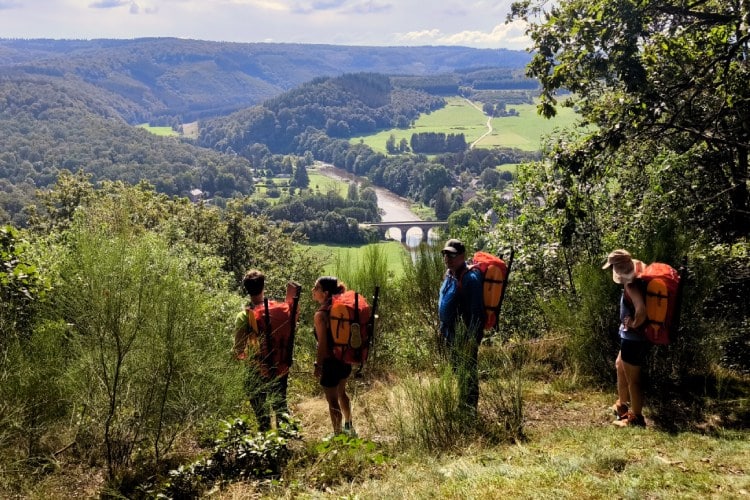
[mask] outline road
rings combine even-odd
[[[469,148],[472,149],[484,138],[489,135],[493,132],[492,121],[492,117],[488,117],[486,124],[488,130],[481,136],[476,140],[470,144]],[[464,98],[468,103],[484,114],[484,110],[472,101],[468,99]]]

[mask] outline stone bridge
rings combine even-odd
[[[431,228],[448,227],[448,222],[442,221],[392,221],[390,222],[368,223],[362,223],[361,226],[366,227],[373,227],[378,228],[381,239],[385,239],[389,229],[395,228],[400,230],[401,237],[400,239],[401,243],[406,243],[406,232],[412,228],[419,228],[422,233],[422,242],[428,242],[428,233]]]

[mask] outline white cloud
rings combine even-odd
[[[530,39],[525,35],[526,25],[523,21],[513,21],[513,23],[497,25],[489,32],[470,30],[462,31],[449,34],[436,29],[413,31],[396,35],[396,39],[407,45],[417,44],[436,45],[454,45],[484,48],[501,48],[524,49],[530,45]]]
[[[519,24],[502,25],[512,0],[445,0],[438,2],[423,0],[23,0],[0,0],[0,37],[19,38],[100,38],[174,37],[235,42],[329,43],[347,45],[463,45],[481,48],[524,48],[528,43]]]

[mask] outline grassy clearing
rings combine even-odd
[[[522,498],[527,499],[554,498],[738,498],[746,495],[750,485],[746,476],[750,455],[747,444],[738,436],[715,438],[693,435],[672,436],[655,431],[616,430],[606,426],[578,430],[565,428],[547,433],[537,440],[491,449],[469,448],[459,455],[439,458],[425,457],[404,457],[396,468],[384,478],[377,478],[339,489],[338,495],[357,494],[359,498]]]
[[[482,139],[477,146],[482,147],[503,147],[516,148],[526,151],[535,151],[540,149],[544,138],[558,129],[564,129],[573,126],[577,118],[577,114],[571,108],[559,108],[557,116],[551,119],[547,119],[538,115],[535,103],[509,106],[519,112],[519,116],[499,117],[492,119],[492,133]]]
[[[546,499],[652,498],[657,499],[723,499],[746,498],[750,493],[750,443],[747,430],[731,430],[716,426],[708,432],[689,431],[668,432],[646,412],[648,428],[621,429],[611,426],[610,406],[614,398],[614,386],[606,392],[585,386],[585,381],[566,372],[556,372],[544,362],[544,351],[526,359],[522,369],[523,419],[524,438],[511,442],[499,442],[488,439],[498,422],[492,418],[492,399],[500,397],[495,378],[505,378],[500,372],[493,372],[503,347],[483,346],[480,351],[481,386],[479,434],[455,433],[450,447],[429,453],[418,444],[403,441],[401,426],[413,416],[413,408],[429,409],[432,399],[422,402],[415,395],[434,398],[431,391],[439,387],[446,398],[453,391],[438,358],[433,359],[438,369],[420,372],[413,368],[389,369],[388,373],[366,370],[364,378],[351,377],[348,387],[358,439],[324,440],[331,431],[327,405],[306,364],[293,366],[289,405],[302,425],[302,440],[292,445],[292,456],[278,479],[231,482],[211,491],[210,497],[224,500],[252,498],[467,499],[503,498]],[[33,484],[29,498],[93,497],[103,482],[95,468],[78,467],[65,467],[66,474],[51,473]],[[417,342],[423,345],[429,342],[421,337]],[[546,348],[553,349],[559,344],[553,342]]]
[[[477,109],[464,99],[459,97],[447,98],[447,106],[429,114],[422,114],[412,127],[408,129],[393,129],[366,136],[354,137],[349,140],[353,143],[363,142],[376,151],[386,153],[385,144],[391,134],[395,136],[397,145],[403,137],[409,142],[413,133],[425,132],[464,133],[467,143],[471,143],[487,131],[486,123],[488,118],[482,113],[481,109]]]
[[[391,277],[403,275],[403,259],[407,252],[405,248],[398,242],[391,241],[359,246],[341,246],[321,244],[307,245],[315,254],[320,256],[325,261],[324,270],[326,274],[336,275],[340,274],[339,270],[342,266],[353,267],[359,267],[365,260],[365,253],[370,245],[378,245],[385,253],[388,266],[388,273]]]
[[[180,134],[168,126],[150,126],[145,123],[137,126],[145,129],[151,133],[155,135],[162,136],[179,136]]]
[[[395,136],[397,145],[403,137],[408,141],[413,133],[427,132],[464,133],[467,143],[473,143],[487,132],[487,116],[479,109],[462,97],[447,98],[446,107],[420,117],[410,129],[392,129],[367,136],[353,137],[351,143],[363,142],[376,151],[386,153],[385,144],[391,134]],[[491,123],[493,129],[492,133],[482,138],[476,147],[503,147],[516,148],[526,151],[535,151],[540,149],[542,138],[559,128],[567,128],[574,124],[577,115],[571,108],[559,108],[557,117],[547,120],[536,113],[536,105],[515,105],[509,107],[518,111],[520,116],[492,118]]]
[[[309,188],[313,190],[317,190],[322,193],[326,193],[330,191],[334,191],[346,199],[350,182],[337,180],[315,171],[314,169],[308,168],[308,176],[310,180]]]
[[[573,388],[576,383],[563,390],[548,382],[549,368],[538,367],[538,378],[525,381],[524,392],[526,438],[517,442],[494,444],[482,439],[456,434],[453,451],[440,453],[402,446],[399,441],[394,403],[417,380],[423,384],[436,383],[435,374],[391,374],[389,380],[351,381],[350,386],[355,423],[363,442],[352,442],[315,454],[314,458],[291,463],[279,485],[254,482],[234,484],[216,498],[222,499],[253,498],[480,499],[493,498],[543,499],[654,498],[705,499],[746,498],[750,491],[750,442],[746,431],[719,430],[713,434],[665,432],[653,421],[647,429],[619,429],[612,426],[609,406],[614,395],[591,389]],[[327,409],[321,396],[294,401],[292,406],[302,421],[308,450],[317,446],[328,432]],[[492,382],[484,379],[481,388],[484,399]],[[480,400],[480,414],[486,414],[487,409]],[[374,454],[386,460],[373,460]],[[366,445],[374,442],[375,449]]]

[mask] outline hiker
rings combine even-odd
[[[250,325],[255,323],[255,310],[264,310],[264,295],[265,275],[257,269],[251,269],[244,275],[242,282],[243,289],[250,297],[250,302],[235,318],[234,354],[237,360],[247,360],[247,370],[244,386],[256,418],[261,433],[271,429],[271,416],[275,414],[277,427],[282,420],[289,421],[290,417],[287,400],[289,364],[283,361],[271,361],[271,355],[267,352],[263,356],[262,334]],[[246,352],[249,346],[250,357]]]
[[[645,364],[650,347],[644,333],[646,322],[646,307],[643,293],[636,279],[645,266],[641,261],[634,259],[626,249],[616,249],[609,254],[603,269],[612,268],[612,276],[615,283],[623,285],[623,292],[620,299],[620,319],[619,334],[621,341],[620,349],[615,364],[617,376],[617,392],[618,398],[612,408],[616,418],[613,424],[620,427],[633,426],[645,427],[646,423],[642,414],[643,400],[643,393],[641,385],[641,368]]]
[[[314,375],[323,387],[328,406],[334,434],[342,433],[352,437],[356,436],[352,423],[350,401],[346,391],[346,383],[352,371],[352,366],[334,357],[330,327],[330,312],[333,296],[344,293],[347,289],[336,277],[326,276],[317,279],[312,291],[312,298],[321,305],[314,315],[314,328],[317,341],[317,347],[316,360],[314,364]]]
[[[479,396],[478,363],[478,348],[483,336],[485,317],[481,274],[478,269],[469,269],[466,263],[464,243],[457,239],[448,239],[441,253],[447,270],[439,294],[440,343],[448,352],[452,368],[459,380],[459,401],[469,413],[476,414]]]

